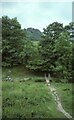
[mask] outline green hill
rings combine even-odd
[[[40,30],[32,28],[27,28],[27,37],[31,39],[33,41],[38,41],[42,39],[42,32]]]

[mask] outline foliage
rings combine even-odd
[[[3,16],[2,19],[2,54],[3,66],[11,66],[15,64],[18,64],[19,62],[18,57],[19,59],[19,55],[22,50],[22,44],[23,46],[22,41],[22,40],[24,36],[23,30],[21,30],[21,26],[17,20],[17,18],[13,18],[11,19],[7,16]]]
[[[68,77],[71,77],[72,65],[71,67],[72,59],[72,43],[69,35],[68,32],[62,32],[57,40],[55,44],[55,49],[54,50],[59,57],[58,58],[56,62],[55,60],[55,70],[57,73],[58,71],[60,75],[60,71],[62,74],[63,79],[64,77],[68,79]]]
[[[42,59],[42,65],[43,67],[41,68],[45,70],[43,71],[50,72],[51,72],[52,74],[55,60],[57,60],[57,56],[58,57],[54,51],[55,43],[56,39],[60,36],[59,35],[63,30],[63,25],[57,22],[55,22],[53,23],[49,25],[48,25],[46,29],[44,29],[43,36],[43,40],[40,41],[40,49],[41,47],[40,52]]]
[[[2,65],[5,66],[11,66],[18,65],[20,64],[29,69],[38,72],[38,71],[40,72],[49,73],[50,71],[51,76],[55,76],[71,80],[73,71],[72,68],[71,63],[73,63],[73,57],[72,52],[73,42],[71,39],[71,37],[69,31],[73,28],[74,24],[73,22],[69,23],[70,24],[64,27],[63,28],[63,24],[57,22],[53,22],[53,23],[48,25],[47,27],[42,30],[44,30],[43,33],[36,29],[32,28],[25,29],[21,29],[21,25],[20,24],[17,20],[17,18],[13,18],[11,19],[7,16],[3,16],[2,19],[2,38],[3,36],[2,45],[2,60],[3,58]]]
[[[53,41],[53,39],[56,40],[57,39],[59,35],[63,30],[63,24],[57,22],[53,22],[53,23],[48,25],[46,29],[44,27],[44,33],[43,31],[44,35],[44,39],[47,35],[48,39],[50,36]]]
[[[32,42],[31,41],[27,39],[25,41],[23,38],[23,48],[20,54],[19,53],[19,57],[22,62],[22,65],[23,63],[25,67],[30,60],[33,54],[34,50],[33,47],[34,49]]]

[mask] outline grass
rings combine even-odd
[[[42,83],[28,82],[23,83],[19,82],[11,82],[11,83],[7,81],[4,81],[3,84],[3,117],[6,118],[13,118],[13,117],[15,118],[20,117],[24,118],[25,116],[25,118],[30,117],[43,118],[41,117],[53,118],[57,117],[57,118],[61,117],[65,117],[56,109],[56,106],[52,97],[51,93],[49,93],[48,89],[46,85],[47,84]]]
[[[38,74],[33,74],[32,72],[28,72],[30,71],[24,69],[24,67],[13,67],[15,68],[10,68],[11,72],[9,75],[9,69],[5,68],[3,70],[3,80],[2,84],[3,98],[3,102],[2,100],[3,108],[2,106],[3,112],[3,118],[26,118],[30,117],[39,118],[65,118],[65,116],[60,112],[59,112],[51,94],[51,92],[49,92],[49,90],[46,84],[45,83],[44,78],[41,76],[36,75]],[[72,114],[72,107],[71,105],[72,101],[72,97],[71,93],[72,89],[71,84],[59,83],[52,83],[55,88],[56,86],[57,91],[62,103],[65,110]],[[12,81],[14,82],[9,81],[5,81],[5,79],[8,75],[15,80]],[[29,80],[27,81],[23,81],[24,78],[29,78]],[[64,90],[67,89],[70,88],[70,90]]]
[[[59,96],[63,107],[66,111],[72,115],[73,115],[72,105],[73,101],[72,96],[74,96],[74,92],[73,91],[72,86],[74,86],[73,84],[69,83],[57,83],[53,86],[57,89],[57,92]]]

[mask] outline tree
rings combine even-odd
[[[21,26],[17,20],[17,18],[13,18],[11,19],[7,16],[3,16],[2,19],[2,54],[3,66],[10,66],[14,64],[18,64],[19,62],[19,58],[18,60],[19,56],[19,55],[22,50],[22,45],[23,47],[22,40],[24,36],[25,38],[25,35],[23,31],[22,29],[21,31]]]
[[[72,68],[72,43],[70,38],[70,34],[69,36],[68,32],[62,32],[57,40],[55,44],[55,49],[54,50],[58,56],[57,62],[56,60],[55,62],[55,66],[54,70],[58,73],[60,73],[58,74],[64,78],[68,78],[67,79],[71,76]]]
[[[59,35],[63,30],[63,24],[57,22],[53,22],[53,23],[48,25],[46,29],[44,27],[44,33],[43,31],[44,36],[43,37],[49,36],[48,37],[50,36],[52,40],[56,40],[59,36]]]
[[[51,31],[50,28],[52,28],[52,32],[55,28],[55,27],[52,27],[56,24],[53,23],[52,25],[50,24],[45,30],[44,28],[43,36],[43,40],[40,41],[39,47],[40,47],[39,53],[40,58],[36,60],[36,63],[32,65],[36,65],[33,67],[37,70],[43,71],[47,73],[49,73],[49,71],[52,75],[56,74],[57,77],[59,73],[59,77],[68,79],[69,78],[71,77],[72,70],[71,66],[72,58],[72,42],[70,36],[70,35],[67,30],[64,30],[62,25],[61,24],[57,25],[60,27],[56,27],[56,28],[55,32],[56,30],[55,34],[56,32],[55,36]],[[52,33],[52,37],[51,35]]]
[[[27,39],[23,39],[23,48],[20,54],[19,55],[20,60],[21,60],[23,65],[26,67],[29,63],[32,58],[33,54],[34,54],[34,50],[32,42],[28,39],[26,38]]]
[[[68,32],[70,35],[72,42],[74,42],[74,22],[70,22],[68,26],[67,24],[64,28],[64,30],[68,31]]]
[[[30,69],[31,70],[37,71],[41,71],[41,67],[42,63],[41,65],[42,62],[41,57],[39,52],[40,48],[39,49],[40,45],[39,47],[39,42],[35,42],[37,41],[33,42],[30,49],[31,49],[30,53],[31,51],[31,56],[26,67]],[[34,43],[35,43],[35,44],[34,45]]]
[[[57,56],[55,52],[54,53],[54,48],[56,40],[58,39],[59,35],[63,30],[63,25],[57,22],[55,22],[53,23],[49,25],[48,25],[46,29],[44,29],[43,36],[43,38],[40,42],[40,48],[41,48],[40,52],[42,59],[42,67],[43,65],[42,69],[46,72],[50,72],[49,71],[52,73],[53,72],[54,62],[57,58]]]

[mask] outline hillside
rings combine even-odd
[[[40,30],[32,28],[27,28],[27,37],[31,39],[33,41],[38,41],[42,39],[42,32]]]

